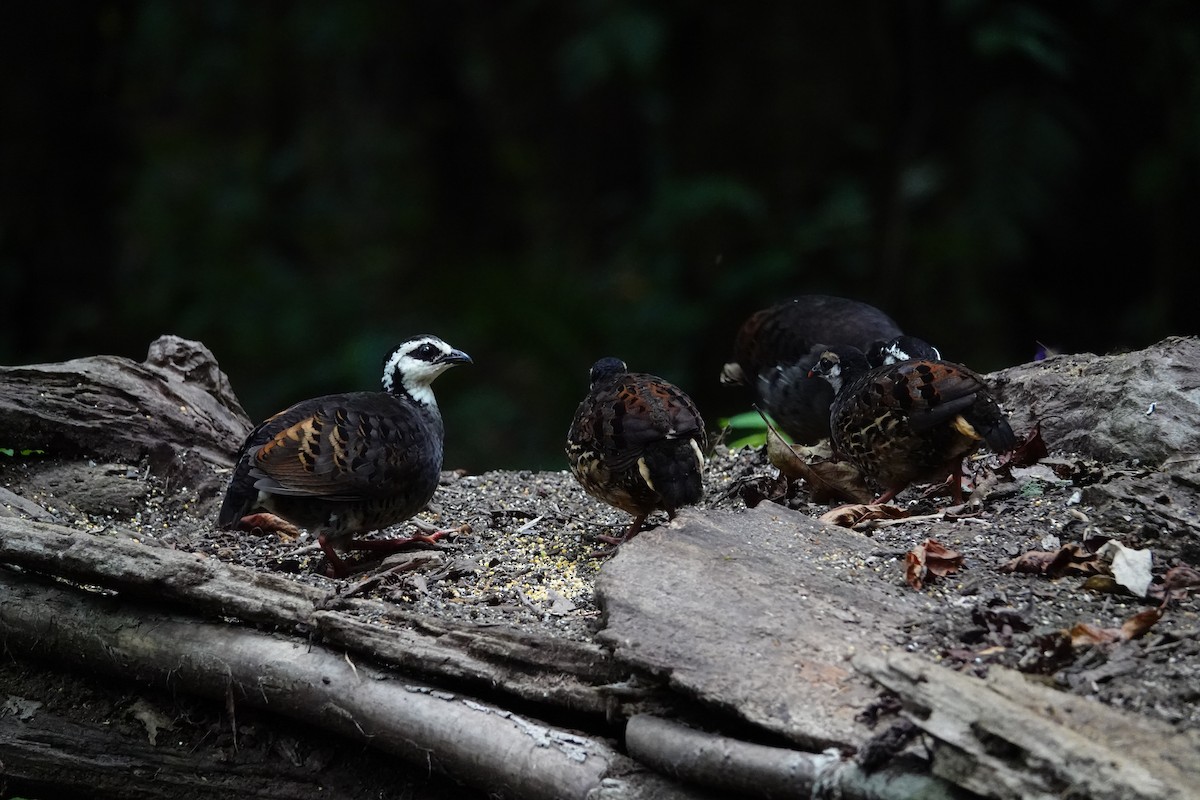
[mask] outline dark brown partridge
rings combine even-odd
[[[602,358],[591,367],[589,395],[579,404],[568,434],[566,449],[571,472],[588,494],[634,515],[633,522],[622,537],[599,537],[616,545],[638,534],[650,513],[662,509],[672,518],[679,507],[697,503],[702,497],[702,479],[707,441],[704,423],[694,403],[680,388],[654,375],[629,372],[625,363],[617,358]]]
[[[887,502],[912,482],[942,480],[952,475],[955,500],[961,502],[962,459],[985,443],[999,454],[1016,448],[1017,439],[982,377],[960,364],[940,360],[913,359],[871,368],[864,354],[853,347],[841,346],[828,349],[813,367],[812,374],[830,382],[836,393],[831,409],[831,435],[834,452],[851,461],[884,492],[877,502]]]
[[[871,305],[842,297],[822,295],[804,295],[753,313],[741,326],[735,338],[734,360],[725,364],[721,374],[722,384],[746,385],[754,392],[762,408],[795,443],[812,444],[829,436],[829,411],[834,392],[824,380],[810,379],[808,372],[823,351],[833,345],[848,344],[863,350],[901,336],[901,329],[887,314]]]
[[[457,364],[471,363],[470,357],[433,335],[413,337],[393,349],[384,362],[381,391],[335,394],[302,401],[259,424],[243,443],[217,520],[222,528],[262,525],[260,510],[315,533],[334,576],[346,575],[348,569],[334,547],[389,552],[412,541],[432,542],[447,531],[404,538],[356,540],[354,536],[408,520],[428,504],[438,484],[442,464],[444,427],[430,384],[445,370]]]

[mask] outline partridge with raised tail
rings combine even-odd
[[[692,399],[676,385],[651,374],[629,372],[625,363],[618,358],[602,358],[590,370],[590,391],[577,409],[567,437],[566,450],[571,472],[587,493],[634,516],[633,522],[622,537],[598,537],[616,545],[638,534],[650,513],[662,509],[672,518],[679,507],[696,503],[702,498],[702,478],[707,440],[704,422]]]
[[[952,493],[961,502],[962,459],[985,443],[999,454],[1016,448],[1017,438],[982,377],[961,364],[939,360],[912,359],[872,368],[862,351],[843,345],[825,351],[812,369],[813,376],[827,380],[836,392],[830,414],[833,451],[856,465],[868,479],[883,489],[878,502],[888,502],[913,481],[940,480],[953,475]]]
[[[384,362],[381,391],[333,394],[299,402],[258,425],[243,442],[217,521],[222,528],[259,524],[261,515],[248,516],[259,509],[315,533],[334,576],[346,575],[348,569],[334,547],[389,552],[412,541],[431,542],[447,531],[402,538],[359,540],[354,536],[408,520],[428,504],[438,484],[442,464],[444,427],[430,384],[452,365],[472,363],[470,357],[435,336],[425,335],[409,339],[390,351]]]

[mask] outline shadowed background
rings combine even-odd
[[[254,421],[315,394],[376,387],[384,351],[412,333],[434,332],[473,355],[476,365],[451,371],[435,387],[447,422],[447,468],[565,468],[562,440],[594,359],[611,354],[678,383],[692,394],[709,421],[749,408],[749,399],[716,381],[738,324],[755,309],[799,293],[826,292],[872,301],[951,358],[985,371],[1032,359],[1039,343],[1072,352],[1144,347],[1169,334],[1195,334],[1200,232],[1200,12],[1193,0],[1056,4],[970,0],[753,5],[619,2],[146,2],[16,5],[0,31],[0,290],[5,301],[0,363],[19,364],[109,353],[143,359],[149,342],[163,332],[199,339],[212,349]]]

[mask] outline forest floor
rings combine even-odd
[[[961,567],[916,589],[926,598],[922,612],[890,635],[898,646],[963,671],[981,674],[997,663],[1040,677],[1046,684],[1185,729],[1200,729],[1200,599],[1185,587],[1200,561],[1200,482],[1194,461],[1173,470],[1153,470],[1129,464],[1107,464],[1053,452],[1038,465],[1002,471],[977,509],[960,515],[935,513],[946,505],[910,490],[899,498],[912,518],[865,525],[861,533],[873,541],[872,566],[881,579],[905,585],[907,555],[930,539],[962,555]],[[567,472],[497,471],[474,476],[448,472],[425,519],[445,527],[467,524],[471,530],[376,561],[365,561],[350,578],[326,578],[321,550],[303,537],[287,540],[277,534],[214,530],[216,510],[226,475],[216,475],[197,486],[169,485],[142,466],[13,457],[0,457],[0,486],[21,499],[0,512],[27,515],[103,535],[120,535],[284,575],[334,593],[374,598],[418,612],[485,625],[534,626],[554,635],[589,641],[605,621],[592,589],[605,560],[595,535],[621,533],[629,517],[587,496]],[[256,727],[254,711],[238,717],[236,730],[212,704],[86,679],[8,656],[0,667],[1,714],[21,714],[21,698],[35,698],[63,716],[92,721],[188,753],[210,748],[215,756],[249,761],[285,757],[321,768],[330,797],[483,797],[422,773],[396,780],[391,758],[274,723]],[[811,501],[805,487],[779,480],[762,449],[718,450],[708,468],[703,509],[738,509],[757,502],[779,502],[816,517],[832,506]],[[1096,549],[1110,539],[1151,557],[1152,584],[1142,597],[1122,585],[1138,581],[1139,552],[1128,553],[1134,576],[1114,581]],[[1173,567],[1170,601],[1163,607],[1164,578]],[[1005,569],[1021,557],[1023,569]],[[388,534],[406,535],[401,525]]]

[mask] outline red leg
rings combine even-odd
[[[338,578],[346,576],[349,572],[349,569],[345,562],[337,555],[332,545],[328,540],[326,534],[323,533],[318,536],[318,543],[326,556],[328,563],[327,575]]]
[[[386,553],[398,550],[411,543],[420,543],[433,544],[443,537],[453,533],[458,534],[469,532],[470,526],[465,524],[451,529],[438,529],[425,523],[417,522],[417,526],[428,532],[407,537],[396,537],[385,539],[352,540],[346,545],[346,549],[361,550]]]

